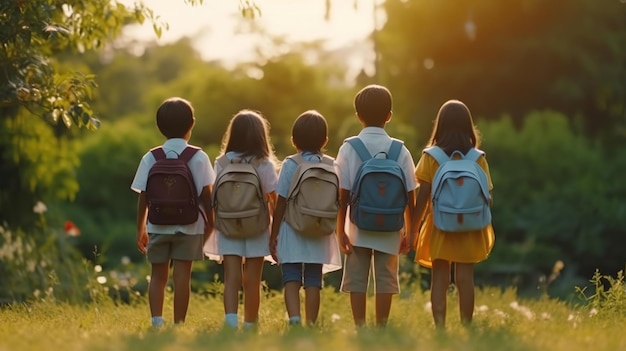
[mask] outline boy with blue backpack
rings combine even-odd
[[[356,326],[364,326],[366,321],[366,301],[370,270],[373,270],[376,307],[376,325],[385,326],[389,316],[393,295],[399,293],[398,270],[399,254],[408,252],[409,248],[407,235],[411,233],[411,220],[414,204],[414,191],[416,186],[414,161],[409,151],[400,140],[392,138],[383,129],[392,117],[392,95],[386,87],[378,85],[368,85],[357,93],[354,100],[355,112],[364,129],[356,136],[348,138],[340,148],[335,163],[340,185],[340,207],[337,220],[337,234],[341,252],[346,254],[341,290],[349,293],[353,317]]]

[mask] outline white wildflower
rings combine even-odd
[[[105,284],[107,282],[107,278],[104,276],[98,276],[96,279],[99,284]]]
[[[47,211],[47,207],[43,202],[39,201],[34,205],[33,210],[33,212],[37,214],[42,214],[46,212]]]
[[[477,313],[478,312],[487,312],[489,309],[489,307],[485,305],[481,305],[476,308]]]
[[[94,267],[94,271],[98,273],[102,272],[102,266],[100,265],[95,265]]]
[[[429,312],[432,310],[432,305],[430,301],[429,301],[424,304],[424,311]]]
[[[592,317],[598,314],[598,310],[596,308],[592,308],[589,313],[589,316]]]
[[[493,314],[500,318],[504,319],[508,317],[508,315],[504,312],[498,309],[495,309]]]
[[[534,320],[534,313],[528,308],[524,306],[520,305],[519,305],[517,301],[514,301],[510,303],[510,307],[519,312],[528,319],[532,320],[533,318]]]
[[[331,322],[335,323],[336,322],[340,320],[341,318],[342,317],[338,314],[334,313],[331,316]]]

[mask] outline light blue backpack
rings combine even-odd
[[[490,198],[488,178],[485,172],[476,161],[484,152],[474,148],[470,149],[465,156],[459,151],[454,151],[450,158],[438,145],[423,150],[438,162],[439,166],[435,174],[431,187],[432,208],[435,227],[446,232],[459,232],[480,230],[488,226],[491,222]],[[460,158],[453,158],[458,154]]]
[[[373,156],[369,152],[364,144],[357,136],[345,139],[354,149],[362,160],[351,190],[350,203],[350,218],[360,229],[372,231],[387,232],[399,231],[404,225],[404,212],[408,200],[405,176],[402,168],[397,161],[403,144],[400,140],[394,139],[387,153],[381,152]]]

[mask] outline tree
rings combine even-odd
[[[157,37],[169,26],[159,20],[159,16],[139,2],[132,6],[125,6],[117,1],[93,0],[14,0],[0,3],[0,139],[0,170],[3,180],[0,184],[0,223],[6,223],[12,226],[26,226],[33,221],[32,206],[38,201],[73,198],[79,188],[74,175],[78,162],[71,145],[75,127],[91,130],[97,129],[100,123],[91,102],[97,88],[94,76],[88,71],[69,66],[64,60],[68,54],[96,52],[105,47],[120,34],[125,25],[150,21]],[[253,17],[261,14],[259,7],[252,0],[239,0],[239,7],[243,16]],[[200,5],[204,0],[184,0],[181,5]],[[47,122],[49,131],[44,130]],[[37,145],[27,148],[23,145]]]
[[[13,226],[28,226],[33,220],[32,206],[38,201],[73,198],[78,188],[74,173],[78,163],[72,140],[72,127],[94,130],[98,128],[99,122],[90,104],[96,85],[93,76],[87,71],[81,71],[67,66],[62,59],[65,53],[84,53],[101,49],[121,32],[123,25],[151,20],[158,35],[162,27],[150,9],[140,5],[128,8],[114,1],[38,0],[34,1],[15,0],[0,3],[0,124],[0,169],[3,180],[0,184],[0,221]]]
[[[556,260],[563,260],[570,274],[588,277],[597,269],[613,272],[623,268],[624,263],[620,249],[625,245],[624,234],[626,205],[622,203],[626,189],[620,179],[626,165],[622,157],[608,155],[603,148],[574,130],[573,126],[562,113],[550,111],[536,111],[527,115],[520,127],[516,127],[509,117],[483,123],[480,128],[486,142],[484,148],[487,153],[494,186],[494,202],[493,215],[497,241],[493,254],[483,267],[505,266],[510,274],[520,273],[515,269],[549,272]],[[625,147],[617,148],[623,154]],[[536,282],[530,282],[536,288]]]
[[[414,0],[387,0],[384,5],[388,20],[377,35],[380,53],[380,80],[391,88],[397,98],[398,114],[412,120],[421,129],[427,129],[441,103],[450,98],[460,98],[479,116],[494,119],[505,113],[510,115],[516,126],[531,110],[548,108],[563,112],[572,120],[578,117],[582,122],[579,127],[591,135],[620,133],[623,139],[626,123],[626,41],[626,4],[619,1],[592,2],[584,0],[560,0],[550,1],[528,0],[497,1],[481,0],[459,2]]]

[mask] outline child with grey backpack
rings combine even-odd
[[[224,293],[225,327],[237,329],[239,325],[238,311],[239,303],[239,292],[242,286],[244,311],[243,325],[244,329],[255,328],[257,324],[260,300],[262,270],[265,259],[269,259],[269,217],[275,201],[275,188],[277,179],[276,162],[269,134],[270,125],[260,112],[249,110],[241,110],[231,120],[223,139],[221,154],[215,161],[216,180],[213,189],[213,205],[215,217],[215,232],[204,245],[204,253],[210,259],[223,262],[224,268]],[[241,205],[250,205],[251,199],[256,196],[257,186],[248,187],[251,177],[257,177],[263,204],[246,211],[237,211],[230,208],[233,204],[230,200],[240,199]],[[243,166],[233,168],[239,175],[230,176],[224,172],[232,166]],[[254,171],[245,168],[245,164],[253,165]],[[221,181],[227,178],[232,181]],[[228,218],[236,215],[239,218]],[[257,218],[250,221],[250,217]]]
[[[283,161],[276,190],[278,197],[273,217],[270,240],[270,251],[273,257],[281,266],[284,289],[284,297],[290,325],[301,325],[300,300],[300,288],[304,286],[305,296],[304,306],[307,326],[315,324],[319,313],[323,274],[341,269],[341,259],[334,230],[338,208],[338,181],[333,165],[333,159],[323,154],[323,149],[327,142],[327,124],[325,118],[316,111],[309,110],[297,117],[292,128],[292,142],[298,152]]]

